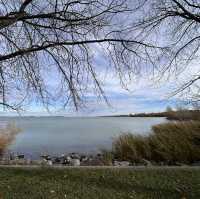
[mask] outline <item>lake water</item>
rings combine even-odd
[[[165,122],[166,122],[166,118],[141,118],[119,117],[105,117],[83,118],[52,117],[17,117],[15,118],[0,118],[0,123],[4,124],[7,122],[15,122],[16,126],[22,129],[22,132],[18,134],[13,144],[9,147],[9,151],[23,153],[29,156],[38,157],[42,153],[46,153],[54,155],[65,153],[75,152],[92,153],[96,152],[100,149],[105,148],[109,149],[112,145],[112,139],[120,134],[128,132],[132,133],[143,134],[148,134],[151,130],[151,126]]]

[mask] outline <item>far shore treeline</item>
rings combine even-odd
[[[200,120],[200,110],[194,110],[184,109],[174,110],[170,109],[163,112],[149,113],[145,113],[131,114],[123,115],[105,116],[106,117],[164,117],[168,119],[169,120],[185,121],[190,120]]]

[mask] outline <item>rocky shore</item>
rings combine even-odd
[[[14,165],[35,166],[33,165],[40,166],[92,166],[115,166],[119,167],[144,166],[194,166],[200,166],[200,161],[197,161],[191,164],[182,164],[177,162],[176,164],[170,164],[166,162],[154,163],[156,162],[151,162],[147,160],[143,159],[143,161],[139,163],[135,163],[127,161],[123,161],[116,159],[105,157],[105,154],[97,153],[99,154],[91,155],[87,155],[75,153],[71,153],[67,154],[63,154],[59,156],[53,156],[45,154],[43,154],[36,160],[31,159],[26,157],[22,154],[12,155],[14,154],[9,154],[5,155],[0,158],[0,165],[10,165],[10,166]]]
[[[0,160],[0,165],[32,165],[51,166],[55,165],[66,166],[103,166],[107,165],[112,166],[131,166],[131,163],[127,161],[120,161],[114,160],[109,163],[105,162],[103,155],[99,153],[100,154],[92,155],[84,155],[76,153],[71,153],[69,154],[63,154],[59,156],[51,156],[46,154],[42,154],[38,160],[33,160],[29,158],[26,158],[23,154],[17,155],[10,154],[6,156],[3,156]]]

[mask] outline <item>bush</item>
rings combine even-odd
[[[112,152],[107,150],[101,150],[102,156],[102,160],[104,165],[109,166],[111,166],[113,162],[114,157]]]
[[[200,111],[198,110],[193,110],[181,109],[183,110],[174,111],[170,111],[166,112],[166,116],[168,120],[186,121],[192,121],[190,120],[200,121]]]
[[[157,125],[152,128],[152,133],[147,137],[130,134],[125,134],[121,135],[113,141],[113,152],[116,158],[120,160],[125,160],[133,162],[143,162],[144,159],[156,162],[164,162],[167,164],[176,164],[177,162],[182,163],[192,163],[196,161],[200,161],[200,122],[172,122],[174,123],[169,123]]]
[[[12,143],[16,136],[20,131],[19,127],[18,129],[14,124],[9,124],[5,127],[7,128],[4,128],[0,129],[0,155],[2,155],[7,146]]]
[[[122,160],[128,160],[132,162],[141,162],[143,158],[144,159],[149,159],[150,155],[150,149],[149,145],[148,140],[146,137],[137,135],[129,134],[124,134],[126,135],[122,135],[115,139],[113,143],[113,150],[116,158]]]
[[[153,132],[149,137],[149,141],[151,148],[151,158],[156,161],[167,161],[172,164],[176,162],[189,163],[191,163],[195,161],[200,160],[200,122],[176,122],[172,123],[164,124],[154,126],[153,128]]]

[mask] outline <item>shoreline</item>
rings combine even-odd
[[[139,162],[133,162],[129,160],[122,160],[117,158],[107,159],[106,153],[101,153],[90,155],[74,153],[69,153],[71,154],[63,154],[59,156],[41,155],[40,158],[36,159],[27,158],[23,155],[21,154],[16,156],[12,156],[13,154],[8,155],[6,156],[2,156],[0,159],[0,167],[36,167],[69,168],[79,167],[84,168],[84,167],[105,168],[141,168],[175,168],[200,167],[200,161],[196,161],[189,163],[184,163],[176,161],[172,165],[167,162],[156,162],[152,160],[143,159]]]
[[[46,169],[44,168],[53,169],[122,169],[139,170],[155,170],[153,169],[160,170],[178,169],[182,170],[189,169],[199,170],[200,168],[200,166],[186,166],[188,165],[180,166],[66,166],[54,165],[50,166],[32,165],[0,165],[0,168],[14,168],[31,169]]]

